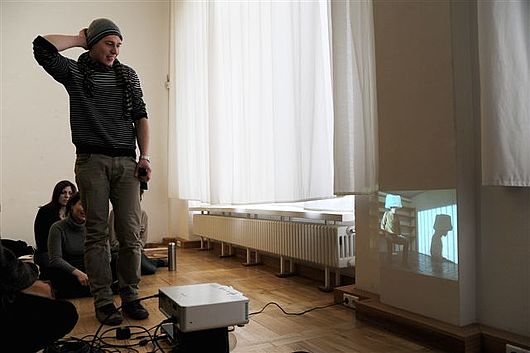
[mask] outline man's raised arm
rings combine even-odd
[[[86,35],[86,29],[82,29],[78,35],[68,35],[54,34],[44,35],[43,38],[44,38],[56,47],[58,51],[62,51],[71,48],[77,47],[81,47],[87,50]]]

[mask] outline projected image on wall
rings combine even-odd
[[[418,190],[414,191],[403,191],[381,192],[379,196],[379,232],[381,236],[380,262],[383,266],[454,280],[458,280],[458,234],[456,194],[455,190]]]

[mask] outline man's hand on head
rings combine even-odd
[[[79,37],[83,39],[83,45],[81,45],[84,49],[88,49],[87,42],[86,44],[87,32],[87,28],[82,28],[79,33]]]

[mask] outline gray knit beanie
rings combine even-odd
[[[111,35],[116,35],[123,40],[123,38],[119,28],[115,23],[108,19],[103,18],[99,18],[92,21],[88,28],[86,32],[86,39],[88,50],[100,40],[106,36]]]

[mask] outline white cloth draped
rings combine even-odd
[[[482,181],[483,185],[530,186],[530,82],[529,78],[530,56],[530,2],[526,1],[478,1],[480,82],[481,94],[481,109]]]
[[[332,13],[333,63],[334,125],[334,191],[336,195],[351,194],[365,194],[374,192],[378,190],[377,176],[378,172],[377,100],[376,89],[374,35],[373,10],[371,1],[331,1]]]
[[[334,172],[337,193],[345,194],[374,189],[376,173],[375,124],[375,80],[373,76],[373,31],[371,2],[353,2],[346,6],[348,13],[342,15],[339,3],[321,0],[308,2],[290,1],[229,2],[221,1],[195,2],[174,2],[173,32],[174,38],[173,90],[174,104],[170,120],[169,143],[169,196],[215,204],[234,204],[286,202],[334,197]],[[335,61],[335,93],[340,101],[334,104],[339,116],[338,124],[333,120],[332,54],[339,56]],[[341,35],[332,42],[339,49],[331,49],[331,7],[338,19],[333,25]],[[339,145],[333,146],[334,132]],[[341,75],[353,77],[337,79]],[[361,157],[361,163],[352,161]],[[333,162],[334,154],[339,164]]]

